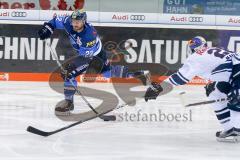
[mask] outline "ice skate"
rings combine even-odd
[[[61,101],[56,105],[55,110],[55,114],[58,115],[68,115],[70,114],[70,110],[71,112],[74,108],[74,105],[72,101],[68,100],[63,100]]]
[[[217,141],[222,142],[230,142],[235,143],[240,141],[240,129],[237,129],[233,128],[227,131],[220,131],[216,132],[216,135]]]

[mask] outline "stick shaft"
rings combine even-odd
[[[221,99],[213,100],[205,101],[194,103],[189,104],[185,105],[185,107],[189,107],[194,106],[203,105],[210,104],[218,102],[223,102],[228,100],[228,98],[223,98]]]
[[[185,107],[197,106],[202,105],[210,104],[218,102],[222,102],[230,100],[228,99],[230,98],[224,98],[212,100],[198,102],[194,103],[190,103],[188,104],[186,103],[186,99],[185,94],[186,94],[185,92],[181,92],[179,95],[182,105]]]

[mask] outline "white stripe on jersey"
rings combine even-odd
[[[98,50],[94,52],[93,56],[95,56],[99,54],[101,52],[102,46],[102,45],[101,41],[98,36],[96,39],[96,44],[99,43],[98,46],[99,44]]]

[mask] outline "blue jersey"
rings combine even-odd
[[[96,30],[95,29],[92,25],[86,22],[84,27],[83,31],[79,32],[74,31],[72,26],[71,24],[71,20],[70,16],[67,16],[63,17],[56,17],[49,21],[55,29],[66,29],[64,30],[68,33],[70,40],[70,41],[74,49],[78,52],[80,56],[89,57],[95,56],[101,52],[102,46],[101,40],[100,40]]]

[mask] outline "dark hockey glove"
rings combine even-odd
[[[214,83],[209,83],[204,87],[206,92],[207,97],[209,97],[209,96],[215,89],[216,82],[212,82]]]
[[[67,64],[64,69],[64,70],[61,71],[61,76],[63,79],[64,80],[68,80],[74,77],[77,72],[75,69],[76,69],[75,65],[71,64]]]
[[[152,82],[151,85],[147,90],[144,97],[146,102],[149,100],[154,99],[156,99],[159,94],[163,91],[163,89],[160,84],[156,83],[157,82]]]
[[[51,38],[49,37],[53,34],[54,28],[52,25],[53,24],[48,23],[44,23],[43,27],[38,31],[38,34],[41,40],[43,40],[49,38]]]
[[[217,82],[213,82],[206,85],[205,88],[207,97],[216,89],[217,89],[221,92],[227,95],[228,95],[230,91],[232,88],[232,87],[229,82],[221,81]]]

